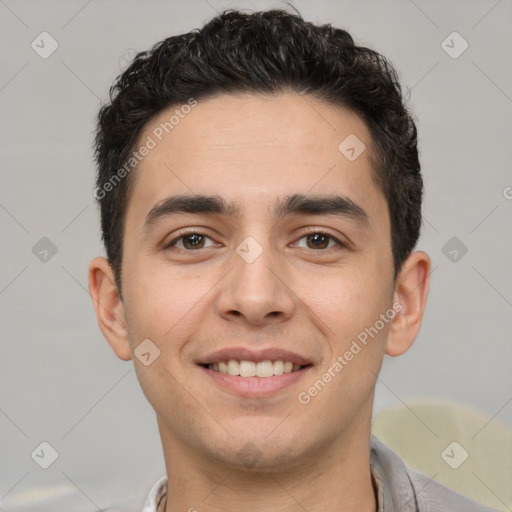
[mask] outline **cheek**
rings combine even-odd
[[[189,272],[185,274],[179,267],[170,271],[168,262],[144,261],[141,257],[139,261],[133,260],[126,264],[125,308],[127,325],[131,344],[137,345],[141,340],[148,338],[155,342],[163,352],[177,352],[180,347],[180,339],[184,342],[197,320],[195,311],[201,309],[201,304],[207,297],[215,281],[214,276],[210,273],[203,275],[196,275]],[[206,278],[209,274],[211,279]]]
[[[181,280],[169,272],[164,272],[155,265],[142,265],[135,270],[135,266],[127,266],[127,275],[125,293],[125,315],[130,345],[135,354],[134,361],[136,373],[142,389],[148,401],[159,411],[168,408],[167,417],[174,417],[178,411],[187,401],[180,384],[183,380],[180,367],[180,355],[197,323],[195,307],[206,292],[204,283],[196,279]],[[151,340],[149,352],[157,354],[153,362],[147,365],[137,358],[136,348],[145,340]],[[170,396],[165,390],[173,390]]]
[[[381,313],[385,312],[390,307],[389,300],[391,292],[387,285],[379,278],[377,273],[353,268],[345,268],[338,275],[325,279],[324,286],[320,288],[322,293],[309,294],[309,303],[314,305],[315,312],[331,328],[330,337],[341,341],[350,339],[357,335],[361,330],[375,323]]]
[[[349,414],[359,411],[363,412],[370,402],[383,357],[390,320],[383,322],[380,315],[391,309],[388,299],[389,292],[385,284],[376,279],[368,279],[365,272],[360,274],[348,272],[345,276],[329,283],[321,300],[317,296],[317,301],[314,307],[328,327],[326,337],[330,352],[318,372],[304,390],[299,400],[310,400],[318,410],[328,410],[341,421]]]
[[[365,397],[369,399],[374,387],[376,378],[382,363],[390,320],[383,322],[380,315],[386,313],[391,306],[388,296],[390,292],[386,283],[375,272],[359,271],[351,267],[338,278],[330,281],[326,287],[322,303],[318,303],[315,307],[328,327],[325,338],[329,345],[329,357],[322,366],[320,388],[327,381],[329,390],[318,403],[333,401],[331,405],[335,408],[340,404],[357,408],[357,402]]]

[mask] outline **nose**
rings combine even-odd
[[[290,319],[293,315],[296,304],[293,292],[289,285],[285,261],[266,244],[259,244],[251,237],[252,242],[245,246],[246,252],[243,252],[244,245],[239,246],[239,251],[232,257],[233,267],[222,282],[223,286],[219,295],[217,304],[219,313],[222,317],[231,321],[245,322],[254,325],[262,325],[279,323]],[[254,259],[254,255],[261,253]]]

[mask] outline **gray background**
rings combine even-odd
[[[194,29],[225,8],[265,9],[284,5],[276,1],[70,1],[0,1],[1,66],[0,97],[2,127],[0,213],[3,240],[0,291],[2,340],[0,363],[0,501],[3,510],[39,510],[35,502],[45,503],[41,510],[93,510],[130,501],[140,508],[148,490],[165,471],[155,418],[138,385],[132,363],[117,360],[98,328],[87,289],[87,269],[91,258],[104,252],[100,243],[99,217],[92,193],[95,171],[90,148],[99,102],[107,98],[109,85],[137,50],[143,50],[167,36]],[[358,43],[378,49],[396,65],[411,95],[411,102],[418,119],[421,156],[426,188],[423,234],[418,247],[431,254],[434,270],[424,325],[414,347],[399,359],[386,359],[377,390],[375,410],[427,396],[451,398],[512,426],[511,332],[512,322],[512,245],[510,231],[512,212],[512,82],[510,56],[512,45],[512,4],[510,0],[450,1],[401,0],[371,1],[297,1],[292,2],[307,20],[332,23],[350,31]],[[43,471],[29,455],[43,441],[49,442],[59,453],[56,463]],[[470,44],[467,50],[456,59],[447,54],[440,43],[455,30]],[[30,47],[43,30],[49,32],[60,46],[45,60]],[[443,247],[454,236],[469,250],[454,263],[443,252]],[[35,244],[47,236],[58,250],[44,262],[32,252]],[[461,41],[454,40],[452,52],[460,48]]]

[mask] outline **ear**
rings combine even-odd
[[[112,269],[108,261],[102,257],[97,257],[91,263],[89,269],[89,290],[100,329],[107,340],[118,357],[123,360],[133,359],[129,343],[124,311],[124,306],[116,285]]]
[[[405,353],[412,345],[418,334],[423,317],[430,283],[431,265],[430,257],[424,251],[412,252],[404,263],[395,283],[394,304],[401,305],[394,309],[398,311],[391,324],[386,345],[386,354],[394,357]]]

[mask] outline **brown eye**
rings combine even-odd
[[[311,242],[312,246],[312,247],[309,248],[318,249],[322,249],[327,248],[329,242],[329,238],[327,235],[320,233],[315,233],[313,234],[307,235],[306,238]]]
[[[320,231],[316,231],[303,235],[299,240],[306,239],[306,249],[318,250],[331,249],[336,247],[340,248],[344,248],[346,246],[336,238],[330,234],[325,232]]]
[[[204,238],[202,235],[196,234],[190,234],[192,235],[187,235],[182,237],[183,239],[183,244],[185,248],[189,249],[193,249],[202,248],[204,244]]]
[[[175,247],[181,250],[190,251],[197,250],[205,248],[206,239],[211,240],[208,236],[195,232],[182,233],[179,237],[172,240],[165,248],[168,249]]]

